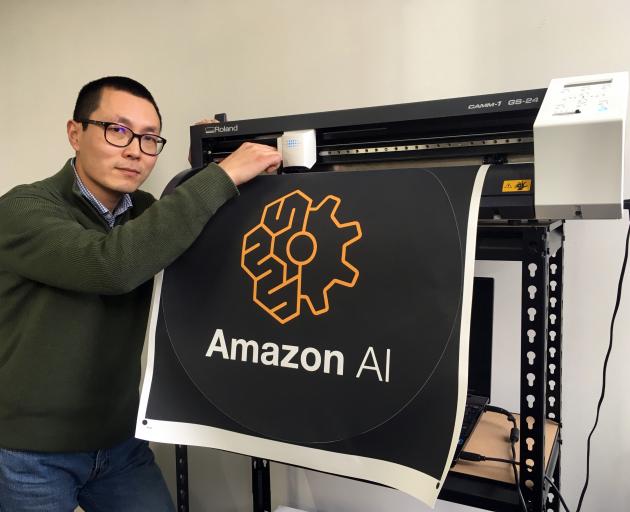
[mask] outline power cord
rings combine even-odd
[[[590,456],[591,438],[598,424],[601,406],[605,395],[606,385],[606,380],[607,368],[613,344],[613,338],[614,326],[620,303],[623,283],[628,257],[628,244],[630,240],[630,226],[629,224],[625,245],[625,252],[620,274],[615,305],[611,322],[609,345],[606,354],[603,369],[602,388],[596,411],[596,417],[595,422],[587,440],[586,479],[580,495],[576,512],[580,512],[583,500],[585,496],[589,481],[590,467]],[[624,209],[630,210],[630,200],[626,199],[624,202]]]
[[[512,424],[513,426],[511,430],[509,439],[512,456],[512,460],[516,461],[516,456],[515,446],[520,437],[520,432],[515,418],[513,414],[505,409],[495,406],[489,404],[486,406],[486,410],[505,415]],[[519,480],[516,463],[515,461],[512,466],[515,482],[519,497],[521,508],[526,512],[528,511],[527,505],[523,496]]]
[[[528,512],[528,508],[522,493],[520,486],[518,474],[515,447],[516,442],[518,442],[520,436],[520,432],[517,425],[516,420],[513,414],[505,409],[488,404],[485,409],[488,411],[498,413],[506,416],[513,426],[511,430],[509,439],[512,455],[512,460],[487,457],[469,452],[464,451],[460,452],[460,459],[469,460],[489,461],[492,460],[500,462],[510,463],[512,466],[516,488],[518,493],[520,504],[523,512]],[[466,459],[466,457],[481,457],[478,459]]]
[[[475,453],[462,451],[459,456],[459,460],[464,460],[476,462],[494,461],[514,465],[512,466],[520,465],[520,462],[513,459],[507,459],[492,457],[490,457]],[[558,488],[553,481],[546,475],[544,475],[544,479],[549,483],[558,497],[566,512],[570,512],[569,509]]]
[[[458,460],[463,460],[475,462],[482,462],[491,461],[504,463],[509,464],[519,464],[521,463],[513,459],[506,459],[502,458],[490,457],[472,452],[461,451]]]
[[[554,482],[546,475],[544,475],[544,479],[551,485],[558,497],[566,512],[570,512],[568,507],[560,492],[560,491]]]

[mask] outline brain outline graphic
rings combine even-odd
[[[330,310],[329,292],[336,285],[353,288],[359,277],[359,270],[347,260],[347,248],[362,238],[362,230],[359,221],[340,222],[336,216],[342,200],[334,195],[327,195],[317,206],[313,206],[313,200],[300,190],[295,190],[266,205],[261,216],[261,221],[243,236],[241,259],[241,267],[253,281],[253,301],[282,325],[300,316],[304,301],[313,315],[322,315]],[[345,278],[333,277],[318,291],[322,296],[315,298],[313,291],[305,292],[303,285],[305,273],[317,271],[318,255],[322,251],[329,253],[337,249]],[[320,247],[316,233],[310,230],[309,219],[330,210],[329,217],[332,226],[341,231],[345,239],[340,248]],[[291,249],[298,240],[310,248],[310,253],[305,257],[297,257]]]

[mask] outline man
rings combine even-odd
[[[264,171],[274,171],[280,165],[280,153],[268,146],[245,144],[218,165],[212,164],[159,201],[138,189],[150,174],[166,141],[161,136],[161,116],[151,93],[139,83],[125,77],[106,77],[85,85],[78,96],[73,118],[67,124],[68,139],[76,154],[56,175],[33,184],[18,186],[0,198],[0,511],[40,511],[69,512],[79,505],[87,511],[156,512],[175,510],[147,443],[134,438],[140,371],[140,361],[150,299],[152,277],[189,247],[213,214],[227,201],[239,193],[236,187]]]

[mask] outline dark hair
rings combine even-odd
[[[73,119],[77,121],[89,118],[92,113],[99,107],[103,89],[108,88],[115,90],[127,92],[135,96],[148,100],[154,107],[157,113],[161,127],[162,122],[162,118],[158,107],[153,97],[146,87],[134,80],[126,77],[118,76],[108,76],[90,82],[83,86],[78,95],[73,114]],[[87,129],[87,123],[83,123],[83,129]]]

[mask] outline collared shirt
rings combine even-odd
[[[110,229],[113,228],[117,218],[134,205],[129,194],[125,193],[121,200],[112,212],[99,201],[87,188],[78,175],[75,165],[75,159],[72,159],[71,161],[75,176],[76,183],[82,194],[88,201],[100,214],[107,223]]]

